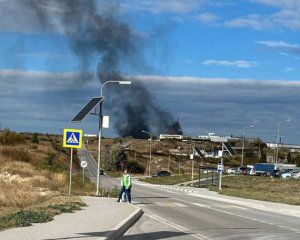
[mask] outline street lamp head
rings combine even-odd
[[[287,119],[286,118],[286,122],[290,122],[291,120],[291,118]]]
[[[119,84],[122,85],[131,85],[131,81],[119,81]]]
[[[255,125],[251,125],[248,127],[253,128],[255,127]]]

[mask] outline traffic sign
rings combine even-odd
[[[86,168],[87,166],[87,161],[84,160],[80,162],[80,164],[82,168]]]
[[[224,165],[220,164],[217,165],[217,170],[218,172],[222,172],[224,169]]]
[[[64,129],[63,142],[63,147],[70,148],[81,148],[82,146],[82,138],[83,132],[82,130],[74,129]]]

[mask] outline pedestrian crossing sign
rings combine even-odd
[[[63,147],[70,148],[81,148],[82,146],[82,138],[83,132],[82,130],[74,129],[64,129],[63,140]]]

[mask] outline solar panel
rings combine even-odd
[[[101,102],[103,98],[101,97],[95,97],[91,99],[82,109],[71,121],[72,122],[81,122],[95,107]]]

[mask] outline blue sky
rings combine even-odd
[[[300,143],[300,115],[299,111],[300,65],[300,1],[296,0],[138,0],[120,0],[114,17],[128,24],[131,30],[139,39],[145,61],[149,67],[136,69],[125,65],[121,67],[122,72],[147,86],[158,104],[169,111],[180,120],[185,133],[195,136],[213,132],[222,135],[241,135],[242,129],[254,123],[256,127],[247,131],[248,137],[259,137],[267,141],[273,141],[277,130],[277,123],[281,122],[281,134],[285,143]],[[91,117],[84,123],[74,126],[68,122],[91,97],[99,95],[99,84],[95,77],[91,77],[91,81],[82,82],[80,60],[72,50],[68,37],[58,20],[53,16],[53,28],[43,28],[38,19],[21,0],[0,0],[0,15],[3,16],[0,25],[0,94],[1,98],[0,119],[2,126],[19,131],[33,131],[57,133],[66,127],[82,127],[85,132],[93,133],[97,132],[96,121]],[[86,70],[92,74],[96,73],[97,61],[102,56],[90,55],[91,60]],[[104,14],[106,8],[113,6],[110,1],[97,1],[99,14]],[[115,130],[113,128],[104,131],[107,136],[116,136]],[[60,11],[48,6],[50,12]],[[288,123],[284,121],[289,118],[293,120]],[[110,114],[108,108],[105,113]]]

